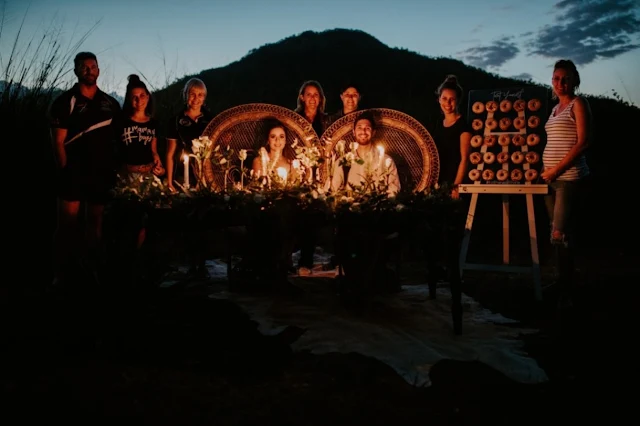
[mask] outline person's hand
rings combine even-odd
[[[451,194],[451,198],[456,200],[459,199],[460,195],[459,194],[459,190],[457,186],[456,187],[452,189]]]
[[[546,183],[550,183],[556,179],[557,177],[557,173],[554,168],[548,168],[550,169],[545,169],[540,175],[540,176]]]

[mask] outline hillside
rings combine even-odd
[[[321,32],[308,31],[253,50],[240,60],[222,68],[204,70],[196,76],[204,80],[209,89],[208,105],[215,113],[243,103],[256,102],[271,103],[291,108],[295,108],[298,89],[304,80],[315,79],[321,83],[327,97],[327,110],[331,112],[340,108],[338,92],[341,85],[348,81],[356,81],[361,87],[363,107],[381,107],[397,109],[407,113],[427,125],[438,114],[434,91],[448,73],[457,74],[466,90],[521,85],[522,81],[500,77],[466,65],[459,61],[446,58],[430,58],[404,49],[390,48],[373,37],[361,31],[337,29]],[[161,114],[179,107],[180,92],[187,77],[157,93]]]
[[[357,30],[334,29],[322,32],[309,31],[254,49],[240,60],[221,68],[204,70],[196,75],[208,85],[208,105],[214,114],[243,103],[264,102],[295,108],[298,89],[304,80],[315,79],[321,83],[327,97],[327,110],[333,112],[339,108],[338,88],[346,81],[357,81],[361,87],[363,107],[380,107],[396,109],[413,116],[429,129],[440,114],[434,92],[447,74],[456,74],[467,93],[469,90],[539,85],[496,75],[449,58],[432,58],[403,49],[391,48],[368,34]],[[633,214],[631,209],[625,208],[615,211],[607,207],[614,201],[628,199],[627,189],[619,183],[631,181],[635,178],[635,161],[638,151],[628,123],[640,123],[640,108],[614,99],[589,96],[594,119],[594,142],[588,154],[592,175],[591,189],[597,196],[586,209],[585,223],[611,223],[622,224],[630,222]],[[159,118],[167,118],[180,107],[180,92],[188,76],[156,93]],[[592,234],[601,232],[607,240],[617,232],[605,231],[604,227],[589,227]],[[610,123],[620,123],[617,129]]]

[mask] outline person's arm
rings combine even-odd
[[[67,164],[67,157],[64,142],[66,138],[68,130],[61,128],[53,128],[51,129],[53,144],[55,161],[58,169],[63,169]]]
[[[153,163],[154,167],[157,167],[162,166],[162,163],[159,155],[157,149],[157,138],[153,136],[151,143],[151,149],[153,157]]]
[[[472,136],[470,132],[464,131],[460,136],[460,152],[461,158],[456,175],[455,179],[453,183],[454,187],[451,194],[452,198],[456,199],[460,197],[459,196],[458,186],[463,182],[467,172],[469,157],[471,149],[470,142]]]
[[[171,190],[176,191],[173,184],[174,164],[174,158],[177,145],[177,139],[167,139],[166,165],[167,181],[167,185]]]
[[[253,176],[256,177],[260,177],[262,173],[262,162],[260,156],[256,156],[253,160],[252,164]]]
[[[591,119],[591,111],[588,103],[583,97],[578,97],[575,101],[571,112],[576,123],[577,142],[564,157],[555,167],[545,170],[541,173],[541,177],[547,182],[551,182],[571,167],[574,162],[588,147],[590,137]]]
[[[392,159],[389,166],[388,175],[388,187],[387,191],[390,196],[396,195],[401,189],[400,181],[397,169],[395,163]],[[391,157],[386,157],[389,158]]]
[[[330,188],[333,193],[341,189],[344,183],[344,171],[342,166],[337,161],[334,166],[333,175],[331,180],[331,184]]]

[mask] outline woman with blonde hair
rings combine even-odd
[[[311,123],[314,130],[320,138],[329,125],[330,117],[325,113],[326,97],[322,88],[319,82],[314,80],[308,80],[303,83],[299,90],[295,112],[304,117],[307,121]]]

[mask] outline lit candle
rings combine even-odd
[[[260,151],[262,167],[262,176],[267,176],[267,171],[268,155],[266,151],[263,146]]]
[[[388,170],[389,169],[391,165],[391,160],[392,162],[391,158],[387,158],[385,161],[385,168]]]
[[[186,153],[183,157],[184,173],[184,186],[185,188],[189,188],[190,184],[189,183],[189,157]]]
[[[383,161],[381,160],[385,157],[384,156],[385,151],[383,146],[379,145],[377,145],[377,149],[379,154],[379,159],[381,163]]]
[[[296,178],[301,178],[301,175],[302,171],[300,167],[300,161],[297,159],[296,159],[292,161],[292,166],[296,172]]]
[[[276,170],[277,175],[284,181],[282,182],[286,182],[287,178],[287,170],[283,167],[278,167]]]

